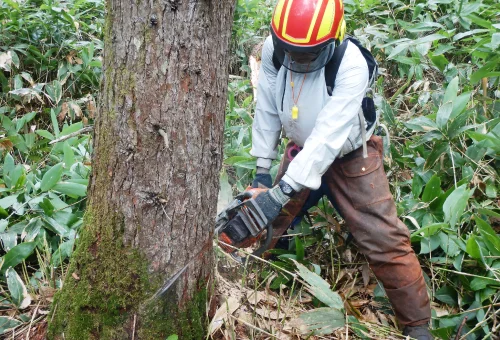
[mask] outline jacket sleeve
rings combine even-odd
[[[261,63],[258,81],[255,115],[252,127],[252,148],[250,152],[251,155],[257,157],[257,166],[270,169],[272,160],[277,158],[277,147],[281,129],[281,123],[276,106],[275,93],[276,78],[278,72],[274,66],[272,59],[274,49],[271,37],[268,37],[263,45]]]
[[[296,190],[300,190],[305,187],[315,190],[320,187],[322,176],[338,156],[354,125],[359,121],[358,114],[368,86],[369,77],[367,64],[359,49],[350,42],[339,69],[331,98],[319,114],[312,132],[305,142],[303,149],[291,162],[283,179]]]

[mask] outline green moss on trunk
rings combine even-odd
[[[180,308],[172,302],[176,300],[167,295],[158,301],[151,304],[146,304],[141,313],[142,323],[141,327],[137,334],[139,339],[164,339],[173,334],[177,334],[179,339],[196,340],[204,339],[206,335],[207,323],[205,315],[207,298],[207,290],[204,282],[200,282],[199,288],[191,300],[184,306]]]
[[[151,290],[151,282],[147,272],[147,261],[134,249],[124,246],[122,241],[123,227],[123,218],[118,215],[105,217],[100,215],[99,221],[95,220],[91,206],[85,217],[85,229],[82,233],[68,271],[68,275],[65,281],[63,289],[56,295],[53,308],[54,318],[50,326],[49,336],[57,339],[60,334],[64,333],[66,339],[121,339],[125,334],[124,325],[132,312]]]
[[[203,339],[205,335],[206,323],[204,318],[207,298],[207,291],[204,280],[197,285],[199,289],[190,301],[180,308],[176,303],[175,297],[167,295],[157,301],[146,302],[164,282],[158,276],[148,273],[148,262],[137,250],[123,245],[122,239],[123,231],[123,218],[119,215],[104,217],[101,211],[101,218],[97,221],[90,206],[85,218],[85,226],[71,262],[63,289],[56,294],[52,311],[54,318],[50,324],[48,336],[52,339],[65,339],[128,339],[135,327],[137,339],[163,339],[172,334],[179,334],[182,339],[195,340]]]

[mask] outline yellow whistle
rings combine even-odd
[[[292,107],[292,119],[295,120],[298,118],[298,108],[296,105]]]

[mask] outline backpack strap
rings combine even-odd
[[[343,57],[345,53],[348,43],[349,38],[346,38],[340,45],[336,47],[333,55],[331,59],[325,66],[325,81],[327,88],[328,93],[331,97],[335,83],[336,77]]]
[[[277,57],[275,52],[273,50],[273,54],[272,58],[273,64],[276,70],[279,71],[282,65],[281,64],[278,59],[278,57]]]

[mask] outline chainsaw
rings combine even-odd
[[[239,262],[245,262],[246,258],[238,256],[238,249],[248,247],[256,243],[263,234],[265,229],[267,232],[266,239],[261,247],[252,252],[252,256],[259,256],[267,250],[271,242],[273,233],[272,224],[267,219],[261,209],[252,196],[252,192],[247,191],[240,194],[223,210],[217,215],[215,233],[218,238],[220,247]]]

